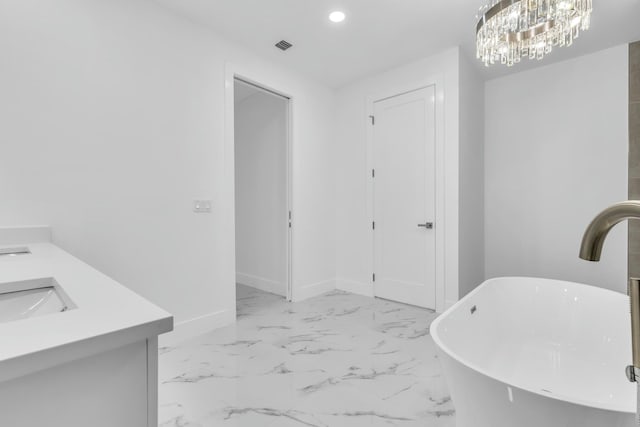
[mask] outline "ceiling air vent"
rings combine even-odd
[[[275,44],[275,46],[283,51],[285,51],[293,46],[292,44],[284,40],[282,40]]]

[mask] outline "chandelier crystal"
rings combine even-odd
[[[519,62],[522,57],[541,59],[552,50],[553,46],[570,46],[580,33],[589,28],[592,9],[592,0],[496,0],[480,9],[478,14],[477,35],[477,56],[487,67],[498,62],[510,66]]]

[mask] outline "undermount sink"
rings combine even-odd
[[[0,248],[0,257],[4,257],[5,256],[9,257],[13,257],[21,255],[27,255],[32,253],[28,247],[15,247],[13,248]]]
[[[38,279],[0,284],[0,323],[10,322],[28,318],[50,315],[57,313],[61,313],[76,307],[56,281],[52,278]]]

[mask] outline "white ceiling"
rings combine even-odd
[[[485,0],[156,0],[178,13],[210,27],[221,36],[241,44],[265,57],[295,69],[331,87],[339,87],[358,79],[438,52],[452,46],[460,45],[464,54],[475,62],[474,45],[475,13]],[[527,61],[511,68],[496,66],[486,69],[477,63],[486,79],[572,57],[630,41],[640,40],[640,0],[593,0],[594,8],[591,30],[583,34],[571,48],[556,49],[545,61]],[[327,19],[329,12],[338,9],[347,12],[347,21],[335,25]],[[275,43],[284,38],[295,46],[284,53],[274,47]]]

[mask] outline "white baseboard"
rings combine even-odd
[[[159,336],[159,347],[171,346],[219,328],[233,324],[236,320],[236,316],[235,309],[222,310],[189,320],[176,323],[173,331]]]
[[[279,295],[286,297],[286,284],[277,282],[272,280],[244,273],[236,273],[236,283],[248,286],[267,292]]]
[[[324,281],[300,287],[297,289],[294,288],[293,297],[293,301],[297,302],[323,294],[331,291],[336,289],[336,282],[334,278],[330,280]]]
[[[368,283],[351,280],[340,278],[338,278],[336,282],[336,288],[343,291],[351,293],[370,297],[374,297],[374,290],[372,284]]]

